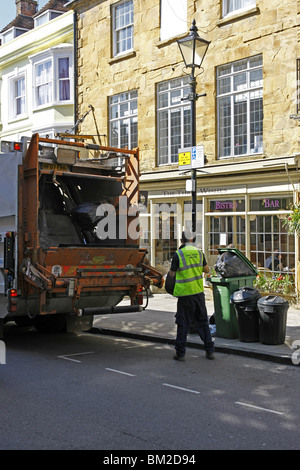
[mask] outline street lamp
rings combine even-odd
[[[181,39],[177,40],[178,45],[186,67],[191,69],[190,78],[190,92],[187,98],[191,101],[191,143],[194,148],[196,145],[196,101],[201,96],[205,96],[206,94],[197,95],[196,90],[195,68],[200,68],[210,43],[210,42],[204,39],[200,38],[197,32],[198,29],[194,18],[189,35]],[[196,170],[194,167],[191,171],[192,187],[192,230],[195,237],[196,237],[196,202],[197,198],[196,175]]]

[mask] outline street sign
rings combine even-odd
[[[194,146],[196,147],[192,147],[192,168],[199,168],[204,167],[204,146]]]
[[[186,149],[186,151],[183,151],[179,150],[178,159],[180,168],[181,167],[185,167],[191,165],[191,153],[190,149]]]
[[[182,148],[184,149],[179,149],[178,154],[179,169],[181,170],[185,170],[199,168],[204,167],[204,146],[192,146],[194,147]]]

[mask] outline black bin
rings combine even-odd
[[[257,303],[260,319],[260,340],[263,344],[276,345],[285,343],[287,317],[287,313],[289,306],[289,302],[282,297],[269,295],[265,297],[260,298]]]
[[[234,305],[238,321],[239,338],[241,342],[257,342],[260,340],[259,327],[259,311],[257,305],[258,300],[262,297],[258,290],[253,287],[248,286],[244,286],[232,294],[231,300]]]

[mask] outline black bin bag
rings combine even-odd
[[[220,254],[216,262],[215,269],[222,277],[227,278],[237,277],[244,276],[253,276],[254,272],[252,268],[239,256],[235,252],[227,251]]]

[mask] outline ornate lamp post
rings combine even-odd
[[[194,18],[189,35],[177,41],[181,53],[186,67],[191,69],[190,78],[190,91],[188,98],[191,102],[191,145],[196,147],[196,102],[199,97],[206,94],[197,95],[196,88],[195,69],[200,68],[210,43],[210,42],[204,39],[200,38],[197,32],[198,29]],[[196,175],[196,168],[191,170],[192,174],[191,178],[192,180],[192,230],[196,238],[196,202],[197,198]]]

